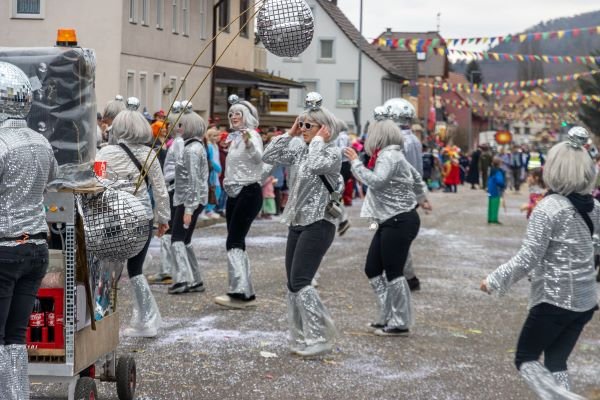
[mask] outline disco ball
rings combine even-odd
[[[575,126],[568,131],[567,138],[572,147],[580,148],[587,144],[590,137],[588,131],[584,128],[580,126]]]
[[[310,92],[306,95],[305,100],[305,104],[304,106],[305,110],[318,110],[322,107],[323,99],[322,95],[316,92]]]
[[[404,123],[408,123],[412,121],[416,116],[416,112],[414,107],[408,100],[401,98],[395,98],[387,100],[384,104],[383,107],[387,108],[390,118],[397,122]]]
[[[140,105],[140,101],[138,98],[134,97],[129,97],[126,102],[126,106],[128,110],[136,111],[139,109]]]
[[[314,19],[309,6],[304,0],[267,0],[258,15],[257,22],[258,35],[267,50],[276,55],[282,57],[295,57],[302,53],[310,44],[312,40],[314,32]]]
[[[22,70],[14,65],[6,62],[0,62],[0,123],[9,118],[22,119],[26,118],[31,108],[33,97],[32,87],[28,78]]]
[[[381,106],[376,106],[373,112],[374,119],[377,121],[382,121],[387,119],[390,117],[388,108]]]
[[[150,228],[145,206],[133,195],[124,191],[109,189],[96,196],[82,198],[81,204],[83,212],[84,228],[87,250],[100,259],[105,259],[115,261],[123,261],[137,255],[143,248],[148,238]]]

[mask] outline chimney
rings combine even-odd
[[[389,36],[390,35],[392,34],[392,28],[388,27],[387,29],[386,27],[386,31],[385,34]]]

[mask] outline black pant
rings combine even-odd
[[[512,168],[512,170],[513,182],[515,191],[519,191],[520,190],[521,178],[521,168]]]
[[[349,161],[343,161],[341,165],[341,170],[340,172],[343,178],[345,184],[349,179],[353,178],[353,176],[351,170],[351,162]]]
[[[324,256],[334,239],[336,230],[336,226],[325,220],[321,220],[306,226],[290,226],[287,241],[285,263],[289,291],[296,292],[303,288],[310,285]]]
[[[143,264],[145,260],[148,251],[149,245],[153,236],[153,220],[149,220],[149,232],[147,240],[143,249],[135,256],[127,260],[127,264],[128,274],[130,279],[134,277],[142,274],[143,268]]]
[[[172,217],[173,226],[172,229],[171,243],[179,241],[183,241],[186,245],[191,243],[192,236],[199,216],[203,209],[205,205],[200,204],[194,211],[192,215],[192,219],[190,224],[186,230],[183,225],[183,219],[185,212],[185,207],[183,204],[174,208],[174,213]]]
[[[238,196],[234,198],[228,196],[226,204],[226,219],[228,232],[226,242],[226,248],[228,251],[234,248],[239,248],[245,251],[245,239],[248,233],[252,223],[262,208],[263,203],[262,192],[262,188],[258,183],[254,183],[243,188]]]
[[[38,289],[47,270],[49,257],[47,245],[38,245],[30,243],[25,243],[14,247],[0,246],[0,345],[26,344],[26,331]]]
[[[567,360],[575,345],[584,327],[591,319],[596,308],[583,312],[576,312],[560,308],[547,303],[542,303],[531,308],[518,340],[515,363],[518,370],[522,363],[538,360],[544,352],[544,363],[547,369],[553,372],[567,371]]]
[[[367,256],[365,268],[366,275],[370,279],[380,275],[385,271],[387,280],[391,281],[403,275],[404,268],[412,241],[416,238],[420,227],[420,219],[416,210],[411,211],[399,214],[381,223],[372,240]]]
[[[172,190],[168,192],[169,198],[170,210],[170,214],[171,218],[168,223],[169,225],[169,229],[164,233],[167,234],[171,234],[172,232],[173,223],[172,223],[175,212],[175,209],[173,205],[174,190]],[[170,184],[171,183],[167,183],[167,188]]]

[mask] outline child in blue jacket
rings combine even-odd
[[[495,157],[493,159],[487,184],[488,198],[489,196],[488,207],[488,223],[493,224],[500,224],[498,217],[502,195],[505,188],[505,179],[504,172],[501,168],[502,164],[502,159]]]

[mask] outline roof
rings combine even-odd
[[[262,72],[248,71],[219,66],[215,66],[215,81],[219,83],[239,85],[244,85],[259,86],[267,88],[305,88],[304,84],[288,79]]]
[[[407,78],[406,77],[401,69],[389,61],[375,48],[371,45],[367,41],[358,30],[346,16],[337,6],[337,5],[328,0],[316,0],[316,1],[357,48],[360,48],[366,56],[370,58],[390,75],[395,78],[403,80]]]
[[[448,57],[430,53],[425,61],[416,61],[416,55],[408,50],[402,49],[394,49],[385,47],[379,50],[388,57],[394,57],[386,54],[397,54],[399,64],[395,66],[398,68],[411,68],[407,55],[401,53],[410,53],[415,64],[414,68],[416,69],[415,75],[423,76],[427,75],[432,76],[448,77]],[[443,43],[443,38],[437,31],[425,32],[396,32],[389,29],[384,32],[377,38],[394,39],[440,39]],[[380,49],[378,45],[371,45],[375,48]]]

